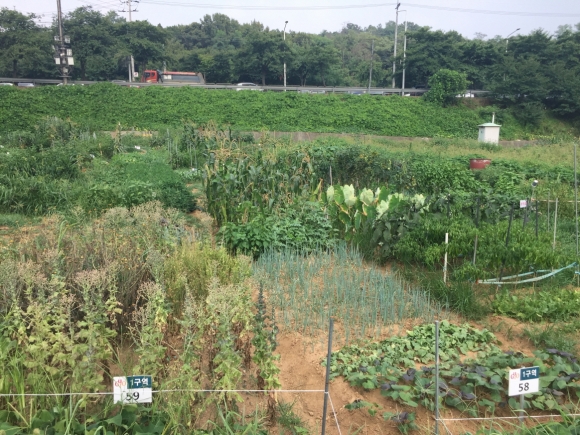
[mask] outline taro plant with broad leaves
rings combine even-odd
[[[425,196],[418,194],[410,196],[399,193],[392,193],[386,188],[379,188],[374,192],[369,189],[362,189],[357,196],[353,185],[331,186],[327,189],[325,198],[329,215],[346,240],[355,242],[367,252],[374,252],[378,249],[381,258],[386,258],[391,254],[392,246],[405,234],[419,223],[421,214],[427,209]],[[364,241],[369,246],[360,246]]]

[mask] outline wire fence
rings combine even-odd
[[[152,390],[152,394],[177,393],[251,393],[292,393],[296,394],[307,393],[321,393],[327,396],[332,411],[332,415],[339,435],[342,435],[337,413],[332,400],[330,393],[323,390],[270,390],[248,389],[237,389],[225,390],[221,389],[217,390],[213,389],[163,389],[161,390]],[[110,390],[105,392],[81,392],[59,393],[6,393],[0,394],[0,398],[5,397],[52,397],[75,396],[107,396],[116,394]],[[323,414],[322,418],[327,418]]]
[[[453,431],[447,424],[449,422],[464,422],[466,423],[481,422],[485,424],[485,422],[490,422],[492,427],[495,423],[500,423],[503,421],[510,422],[514,420],[518,420],[518,423],[509,423],[512,428],[516,427],[521,428],[526,422],[531,420],[554,419],[562,419],[576,417],[580,416],[580,414],[548,414],[546,415],[536,415],[514,416],[509,416],[477,417],[455,418],[439,418],[434,420],[438,423],[439,421],[443,426],[447,434],[448,435],[453,435],[458,432],[465,433],[464,428]],[[499,427],[500,431],[504,432],[507,428]],[[545,432],[549,434],[553,432]]]

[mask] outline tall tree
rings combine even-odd
[[[57,71],[55,66],[51,44],[52,37],[48,29],[37,26],[33,19],[37,17],[33,14],[25,14],[3,7],[0,11],[0,72],[6,76],[35,78],[45,76],[55,76]]]
[[[160,26],[155,26],[146,21],[136,21],[132,22],[124,22],[116,27],[116,33],[122,42],[124,46],[118,53],[118,59],[122,60],[126,56],[133,55],[136,65],[141,67],[139,69],[143,70],[147,68],[149,63],[155,63],[156,68],[163,60],[164,45],[168,36],[167,32]]]
[[[454,31],[449,32],[435,31],[431,31],[429,27],[423,27],[418,30],[409,34],[408,50],[407,51],[407,83],[411,86],[418,86],[425,85],[431,76],[441,69],[447,69],[457,71],[463,71],[463,67],[460,60],[462,55],[460,44],[464,39],[460,34]]]
[[[65,31],[71,38],[71,46],[75,60],[79,66],[77,70],[82,80],[87,80],[87,67],[91,58],[96,62],[92,62],[93,69],[90,75],[90,80],[101,80],[106,77],[102,76],[103,72],[114,68],[114,62],[112,58],[114,47],[116,43],[114,36],[114,25],[119,21],[119,17],[113,12],[105,16],[98,11],[93,10],[91,6],[86,6],[75,9],[63,18],[63,25]]]
[[[289,51],[283,39],[283,34],[279,31],[270,31],[268,28],[261,30],[252,27],[245,36],[245,40],[239,53],[238,60],[238,70],[243,73],[256,76],[261,78],[262,85],[266,85],[266,78],[268,74],[276,72],[279,73],[283,64],[283,58],[285,51],[288,55]]]

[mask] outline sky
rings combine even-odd
[[[288,21],[286,31],[317,33],[324,31],[340,31],[348,22],[364,27],[395,20],[395,0],[176,0],[140,0],[139,4],[132,1],[132,20],[147,20],[153,24],[165,26],[198,22],[206,14],[222,13],[243,23],[257,20],[272,29],[283,29],[285,21]],[[574,25],[580,22],[580,0],[413,0],[409,4],[402,0],[400,7],[399,21],[403,22],[405,18],[417,24],[446,31],[455,30],[469,38],[475,37],[477,33],[486,35],[491,38],[497,35],[504,37],[518,29],[514,34],[527,34],[540,27],[553,34],[560,25]],[[0,0],[0,6],[41,15],[43,24],[49,24],[57,9],[57,0]],[[103,12],[114,10],[127,18],[127,0],[61,0],[63,13],[88,5]]]

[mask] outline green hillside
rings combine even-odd
[[[95,129],[112,130],[120,123],[123,128],[159,129],[180,125],[183,120],[201,123],[211,120],[243,130],[304,131],[313,132],[362,133],[392,136],[468,138],[477,138],[477,124],[490,121],[492,112],[496,111],[496,121],[503,125],[501,138],[505,140],[530,138],[533,134],[551,134],[550,129],[538,131],[527,129],[517,122],[510,112],[491,107],[469,108],[462,105],[446,109],[429,103],[420,98],[382,97],[335,94],[315,95],[307,94],[194,89],[186,87],[178,88],[151,87],[145,88],[130,88],[107,84],[89,86],[61,87],[50,86],[28,89],[0,88],[0,132],[31,129],[43,117],[53,116],[88,125]]]

